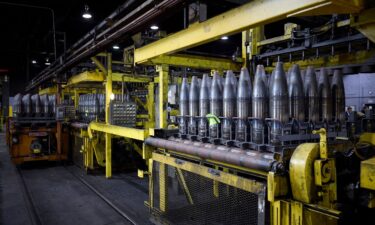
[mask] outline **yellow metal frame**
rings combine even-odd
[[[38,92],[39,95],[48,94],[56,94],[57,92],[57,87],[55,86],[51,87],[45,88],[44,89],[40,89]]]
[[[365,160],[361,162],[360,171],[360,185],[363,189],[364,188],[375,191],[375,157],[374,157],[367,160]]]
[[[345,53],[338,55],[323,57],[316,58],[303,60],[298,60],[290,62],[285,62],[283,67],[287,68],[291,67],[294,63],[299,65],[301,69],[304,69],[308,67],[308,66],[312,66],[316,68],[323,67],[328,67],[340,65],[357,64],[365,63],[375,57],[375,50],[361,50],[363,51],[358,51],[351,53]],[[275,63],[274,63],[269,67],[265,67],[266,71],[270,72],[274,69]]]
[[[166,105],[168,101],[168,90],[169,72],[169,68],[167,65],[163,64],[164,65],[160,65],[156,66],[156,69],[159,74],[159,124],[159,128],[167,128],[167,105]]]
[[[176,55],[166,55],[157,57],[144,62],[146,64],[159,65],[166,64],[170,66],[180,66],[184,67],[208,69],[223,70],[230,70],[239,71],[241,68],[241,64],[228,59],[198,56],[182,54],[178,54]]]
[[[68,80],[67,85],[68,86],[75,85],[84,82],[103,82],[105,79],[105,75],[103,72],[95,71],[86,71],[79,74],[73,76]]]
[[[209,179],[213,181],[212,185],[215,193],[215,187],[217,188],[220,183],[235,187],[244,191],[257,194],[260,201],[264,201],[265,188],[266,188],[265,182],[261,182],[256,180],[241,177],[235,174],[229,173],[229,170],[220,170],[211,168],[188,161],[182,160],[171,156],[153,152],[152,157],[149,161],[149,167],[150,185],[149,183],[150,197],[149,202],[152,209],[155,203],[153,200],[153,190],[154,186],[153,177],[154,170],[152,169],[154,161],[159,163],[159,202],[158,202],[160,211],[165,212],[168,210],[168,166],[175,168],[177,172],[177,176],[181,182],[186,196],[190,204],[194,204],[194,200],[186,183],[182,171],[187,171]],[[263,216],[263,212],[259,214],[262,215],[257,217],[260,218]],[[215,196],[218,196],[218,190],[217,192]]]
[[[218,170],[213,169],[211,168],[187,161],[168,156],[153,152],[152,155],[152,160],[155,161],[166,164],[173,167],[191,172],[199,175],[219,182],[225,184],[232,186],[245,191],[257,194],[263,192],[265,187],[265,183],[254,180],[244,178],[237,175],[232,174]]]
[[[124,127],[96,122],[91,122],[88,127],[88,134],[90,138],[93,138],[93,131],[96,131],[110,134],[115,135],[121,137],[128,138],[136,140],[141,140],[141,141],[145,140],[148,136],[148,130],[142,129],[138,129],[134,128]]]
[[[319,14],[323,12],[327,14],[338,13],[356,13],[362,8],[361,1],[352,0],[348,1],[336,0],[280,0],[276,1],[272,0],[255,0],[212,18],[201,23],[194,24],[186,29],[166,37],[140,48],[134,50],[134,59],[135,63],[141,63],[156,57],[173,53],[219,39],[222,35],[229,35],[237,33],[253,27],[268,23],[285,18],[289,16],[310,15]]]
[[[106,78],[105,73],[98,71],[86,71],[79,74],[73,76],[68,80],[67,87],[84,83],[95,82],[105,82]],[[143,76],[136,76],[132,74],[118,73],[112,73],[112,82],[132,82],[136,83],[140,82],[145,83],[152,81],[152,78]]]

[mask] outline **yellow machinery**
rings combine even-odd
[[[316,139],[311,143],[306,142],[282,154],[270,154],[253,151],[243,151],[226,147],[216,147],[211,143],[198,142],[195,136],[186,135],[177,139],[173,137],[165,138],[160,130],[150,129],[149,137],[145,141],[143,158],[148,161],[148,172],[139,172],[140,177],[148,173],[150,182],[150,197],[146,204],[151,210],[153,222],[157,224],[308,224],[351,224],[356,222],[353,218],[359,218],[360,223],[367,220],[373,211],[374,193],[374,185],[371,174],[374,168],[374,158],[362,161],[360,165],[360,188],[355,188],[365,200],[362,205],[365,213],[350,219],[350,215],[358,208],[345,211],[340,203],[344,185],[339,175],[345,168],[337,164],[337,153],[353,149],[350,154],[360,155],[358,149],[365,144],[373,152],[373,133],[364,134],[359,141],[339,140],[331,144],[332,136],[324,129],[314,129],[313,134],[318,136],[318,144]],[[353,13],[351,19],[337,23],[336,26],[346,26],[361,27],[356,21],[365,14],[357,14],[363,7],[363,1],[278,1],[253,1],[237,8],[142,47],[134,50],[134,60],[136,64],[146,64],[155,61],[167,59],[166,55],[217,39],[222,36],[243,31],[243,43],[250,44],[243,47],[243,56],[245,64],[253,57],[259,54],[259,49],[265,45],[289,39],[292,32],[287,30],[284,36],[266,40],[262,38],[260,26],[269,22],[288,17],[340,13]],[[322,66],[332,66],[353,63],[363,63],[374,55],[372,50],[323,58],[291,60],[305,68],[309,65]],[[168,73],[167,65],[173,62],[173,55],[165,64],[158,67],[160,83]],[[373,38],[368,34],[373,32],[373,16],[367,16],[365,20],[367,31],[363,33],[373,42]],[[160,128],[167,128],[164,108],[160,108],[159,117],[161,124]],[[239,160],[233,159],[237,153]],[[345,199],[349,205],[352,200]],[[160,102],[164,99],[160,94]],[[351,143],[356,143],[354,149]],[[216,153],[209,149],[216,149]]]
[[[7,121],[7,143],[9,147],[9,153],[14,164],[21,164],[30,161],[59,161],[68,159],[69,149],[69,130],[67,124],[67,120],[71,114],[72,106],[62,104],[61,97],[61,92],[57,91],[62,88],[56,88],[52,90],[47,90],[40,93],[32,95],[28,94],[23,95],[19,94],[14,97],[14,102],[11,114]]]
[[[374,175],[375,161],[362,156],[359,150],[361,146],[372,151],[375,144],[373,133],[364,133],[358,141],[336,138],[342,135],[334,129],[345,129],[337,120],[332,126],[337,135],[333,137],[329,126],[316,126],[309,130],[309,137],[305,139],[292,139],[292,147],[283,152],[269,151],[268,147],[257,148],[233,147],[231,143],[198,141],[197,137],[183,134],[183,138],[176,138],[176,129],[168,122],[168,89],[172,79],[170,67],[185,67],[212,70],[212,78],[228,70],[240,72],[242,66],[253,67],[254,57],[259,56],[263,62],[282,53],[261,52],[265,46],[290,40],[297,25],[292,24],[286,25],[284,35],[268,39],[264,38],[263,25],[290,17],[335,14],[350,14],[350,19],[336,21],[334,25],[319,27],[320,31],[349,26],[358,30],[369,40],[374,41],[374,18],[373,9],[364,9],[366,1],[356,0],[345,1],[339,0],[254,0],[234,9],[139,48],[132,49],[134,57],[129,63],[141,66],[154,66],[156,76],[134,76],[133,74],[113,72],[113,64],[122,63],[113,61],[111,53],[103,53],[91,58],[98,70],[84,72],[71,77],[64,89],[70,93],[75,102],[75,107],[79,109],[79,98],[81,94],[96,92],[105,96],[103,119],[96,117],[88,122],[71,124],[72,131],[82,142],[81,149],[84,167],[92,170],[96,164],[105,167],[107,179],[112,176],[113,139],[121,138],[141,155],[149,168],[139,171],[139,176],[149,175],[149,198],[146,204],[150,209],[153,222],[163,224],[299,224],[336,224],[344,221],[350,213],[341,207],[339,196],[348,196],[344,193],[338,193],[346,187],[351,193],[358,192],[358,196],[345,199],[346,204],[359,197],[366,198],[362,205],[366,210],[374,208],[375,190]],[[133,99],[138,107],[142,107],[148,112],[136,118],[145,120],[134,127],[122,126],[111,124],[111,96],[121,93],[115,83],[141,83],[147,91],[146,102]],[[230,35],[242,32],[242,59],[230,60],[176,53],[215,40],[225,35]],[[303,68],[309,66],[326,67],[352,63],[367,63],[374,55],[373,49],[360,50],[324,57],[315,57],[298,59],[292,58],[292,52],[288,54],[289,63],[284,63],[288,69],[293,63]],[[355,170],[350,173],[360,175],[359,185],[345,181],[341,187],[339,177],[349,177],[340,171],[347,165],[338,164],[344,161],[337,157],[338,152],[348,158],[355,156],[360,159],[360,173]],[[276,66],[279,58],[266,65],[266,72]],[[296,48],[298,52],[304,52],[305,48]],[[338,44],[329,42],[327,46]],[[272,124],[273,119],[266,122]],[[190,115],[184,115],[188,120]]]

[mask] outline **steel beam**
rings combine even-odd
[[[72,76],[68,81],[67,85],[69,86],[78,84],[84,82],[102,82],[105,80],[105,76],[104,73],[95,71],[86,71],[76,75]]]
[[[110,121],[110,103],[111,99],[110,98],[112,94],[112,54],[108,52],[107,59],[107,73],[106,82],[105,109],[105,119],[106,125],[109,125]],[[106,178],[111,178],[112,176],[112,137],[111,133],[105,133],[105,146],[106,174]]]
[[[149,60],[144,64],[148,64],[157,65],[166,64],[170,66],[180,66],[194,68],[210,69],[221,70],[230,70],[239,71],[241,68],[241,64],[233,61],[229,59],[210,57],[197,56],[184,54],[177,54],[179,55],[161,56]]]
[[[91,122],[88,127],[88,133],[90,138],[93,138],[93,134],[92,131],[96,131],[100,132],[107,133],[118,136],[142,141],[146,139],[148,135],[148,134],[147,130],[124,127],[123,127],[112,125],[96,122]]]
[[[340,0],[257,0],[248,3],[198,24],[193,25],[186,29],[159,40],[140,48],[135,49],[134,56],[135,63],[140,63],[159,56],[173,53],[219,39],[222,35],[231,35],[253,27],[268,23],[285,18],[293,14],[306,14],[311,10],[318,13],[322,10],[332,13],[339,12],[351,13],[359,11],[361,5],[355,5],[356,0],[345,1],[345,4]],[[344,7],[331,7],[341,5]]]
[[[100,70],[105,74],[109,73],[108,72],[104,65],[94,56],[92,57],[91,58],[91,59]]]
[[[116,82],[120,82],[125,81],[123,82],[141,83],[147,83],[152,81],[152,77],[147,77],[143,75],[142,76],[138,75],[129,74],[123,73],[112,73],[112,81]]]
[[[327,57],[311,58],[304,60],[297,60],[289,62],[285,62],[284,65],[285,68],[289,68],[294,64],[298,64],[302,70],[310,66],[317,68],[323,67],[328,68],[335,68],[351,66],[355,66],[355,65],[359,66],[362,64],[371,63],[375,58],[375,50],[361,50],[363,51],[358,51],[351,53],[344,53],[339,55],[329,56]],[[273,63],[271,67],[266,67],[266,71],[270,72],[273,70],[276,63]]]
[[[57,88],[55,85],[54,87],[50,87],[43,89],[39,90],[39,95],[48,94],[56,94],[57,92]]]
[[[169,72],[169,68],[167,65],[163,64],[163,65],[156,66],[156,69],[159,74],[159,128],[167,128],[167,112],[168,92],[168,88]]]
[[[68,81],[67,86],[77,85],[82,83],[91,82],[104,82],[105,80],[105,75],[103,72],[93,71],[86,71],[76,75],[72,76]],[[151,79],[153,78],[142,76],[135,76],[131,74],[119,73],[113,73],[112,71],[112,81],[115,82],[122,82],[122,78],[124,77],[124,81],[127,82],[131,82],[136,83],[140,82],[141,83],[147,83],[153,80]]]

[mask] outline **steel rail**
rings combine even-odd
[[[31,193],[28,188],[25,180],[22,173],[21,169],[17,167],[17,172],[19,176],[19,182],[20,182],[23,195],[29,216],[32,224],[35,225],[43,225],[41,218],[38,213],[38,211],[35,205],[34,206],[34,201]]]
[[[93,186],[81,177],[76,174],[75,173],[64,166],[65,169],[69,172],[77,179],[95,194],[107,204],[122,217],[134,225],[137,225],[137,223],[127,214],[118,207],[110,200],[101,193]]]

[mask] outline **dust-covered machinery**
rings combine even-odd
[[[363,219],[371,214],[356,213],[360,207],[374,208],[374,193],[362,187],[359,177],[360,162],[372,156],[374,143],[371,139],[372,135],[357,137],[349,136],[345,116],[345,93],[341,71],[335,69],[331,82],[324,67],[317,71],[312,67],[308,67],[306,71],[301,72],[298,65],[293,65],[286,74],[282,63],[278,62],[271,76],[267,76],[262,65],[258,66],[253,85],[246,68],[242,68],[238,81],[232,71],[227,71],[225,79],[215,72],[211,79],[206,73],[200,82],[194,76],[189,84],[187,78],[183,78],[180,90],[180,102],[179,133],[171,137],[149,137],[144,143],[157,149],[152,152],[150,203],[154,222],[179,224],[334,224],[341,222],[349,224],[357,218]],[[338,191],[337,185],[345,187]]]
[[[49,95],[45,94],[41,95],[37,94],[32,95],[28,94],[23,95],[18,94],[14,97],[13,112],[13,116],[8,118],[7,141],[12,161],[16,164],[20,164],[26,161],[49,160],[49,161],[66,160],[68,156],[69,139],[68,138],[68,129],[64,121],[64,117],[72,106],[64,105],[58,105],[56,95]],[[64,113],[59,115],[59,110]]]

